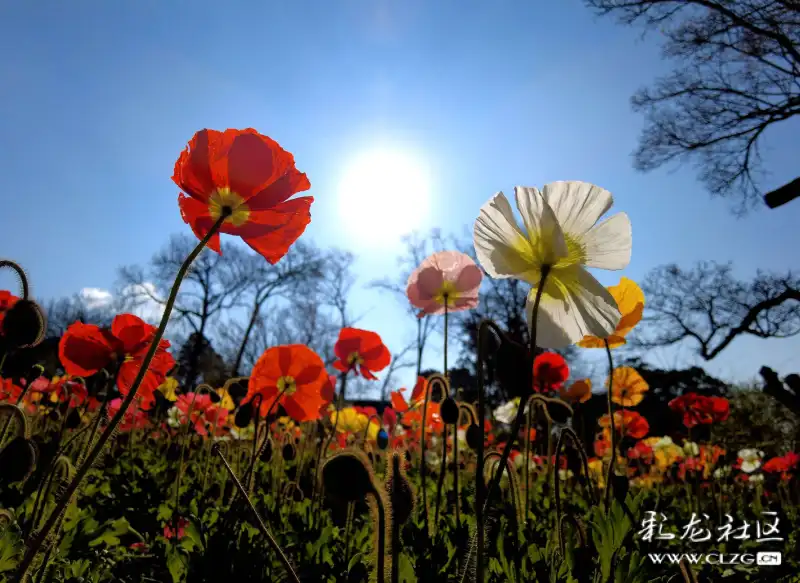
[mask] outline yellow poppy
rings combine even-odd
[[[233,411],[236,407],[234,402],[228,391],[224,386],[216,391],[221,401],[217,404],[229,411]]]
[[[164,381],[157,389],[164,397],[167,401],[173,402],[177,401],[177,396],[176,391],[179,385],[178,381],[173,377],[166,377]]]
[[[644,394],[650,389],[647,383],[636,370],[630,367],[617,367],[613,372],[612,401],[624,407],[633,407],[639,404],[644,399]],[[609,379],[606,379],[606,386],[608,389]]]
[[[617,303],[618,308],[622,316],[614,332],[606,338],[611,349],[627,343],[625,337],[639,322],[642,318],[644,306],[644,295],[640,287],[632,280],[622,277],[618,285],[609,287],[608,290]],[[587,335],[577,345],[586,348],[605,348],[605,342],[603,338]]]
[[[366,427],[368,422],[368,418],[365,414],[360,413],[352,407],[348,407],[342,409],[339,415],[334,411],[331,415],[331,423],[336,426],[338,432],[347,433],[357,433],[363,431]],[[337,425],[337,416],[339,420]]]

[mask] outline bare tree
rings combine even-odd
[[[647,301],[645,317],[631,340],[633,346],[642,349],[673,345],[688,338],[695,344],[699,355],[706,360],[712,360],[736,338],[742,336],[754,336],[760,338],[786,338],[800,333],[800,278],[790,272],[785,275],[772,274],[759,271],[752,281],[746,282],[733,278],[731,265],[711,262],[700,262],[692,270],[683,270],[674,264],[659,267],[649,274],[642,286]]]
[[[675,70],[652,87],[639,90],[632,98],[633,109],[645,113],[646,125],[634,156],[636,168],[647,172],[675,159],[694,160],[700,171],[700,177],[712,194],[726,196],[738,201],[736,209],[743,213],[758,200],[758,180],[761,170],[759,149],[766,129],[800,114],[800,4],[795,0],[584,0],[600,14],[615,14],[624,25],[638,23],[665,36],[664,55],[678,62]],[[766,202],[774,207],[800,195],[800,184],[796,186],[782,198],[774,196]]]
[[[189,331],[188,338],[197,339],[197,345],[186,358],[185,380],[190,385],[194,384],[197,374],[198,360],[202,352],[202,339],[208,340],[210,333],[209,325],[221,312],[237,306],[247,283],[251,264],[246,251],[236,246],[223,246],[223,256],[207,249],[200,253],[184,279],[173,308],[172,322],[178,325],[178,330]],[[196,240],[189,235],[172,235],[168,244],[154,255],[146,269],[141,266],[129,266],[119,269],[119,296],[122,304],[128,308],[140,308],[147,305],[165,306],[176,275],[186,257],[196,245]]]
[[[47,327],[45,336],[49,338],[58,338],[62,336],[70,325],[76,322],[81,322],[85,324],[93,324],[102,327],[110,327],[115,312],[113,304],[91,305],[79,293],[69,297],[49,301],[44,307],[44,311],[47,316],[46,321]]]

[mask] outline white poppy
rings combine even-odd
[[[606,338],[615,330],[621,316],[614,298],[585,268],[590,267],[617,270],[626,267],[630,260],[631,248],[631,227],[627,214],[619,213],[597,225],[599,218],[612,206],[612,195],[604,189],[585,182],[566,181],[546,184],[541,192],[535,187],[515,187],[516,203],[524,221],[524,231],[517,223],[510,204],[501,191],[482,207],[474,227],[473,240],[478,260],[491,277],[521,279],[533,285],[525,308],[530,326],[535,295],[540,282],[543,267],[549,267],[537,318],[537,345],[546,348],[560,348],[579,341],[586,335]]]
[[[749,474],[758,469],[761,465],[761,460],[764,456],[764,452],[759,450],[748,448],[738,451],[738,456],[741,460],[740,469],[744,472]]]
[[[519,406],[519,398],[515,398],[495,409],[494,414],[496,421],[508,425],[512,424],[517,413],[517,410]]]
[[[685,441],[683,445],[683,450],[686,455],[691,457],[695,457],[699,455],[699,447],[697,443],[689,441]]]

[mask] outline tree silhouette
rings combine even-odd
[[[663,55],[677,61],[675,70],[651,87],[639,90],[632,98],[634,110],[644,112],[646,124],[634,157],[637,169],[648,171],[674,160],[694,161],[700,172],[700,177],[712,194],[726,196],[737,201],[736,210],[743,213],[758,200],[758,180],[761,169],[759,149],[766,129],[800,114],[800,3],[790,0],[584,0],[600,14],[613,14],[625,25],[640,23],[666,37]],[[770,193],[765,199],[772,208],[800,195],[800,183],[794,181],[778,194]]]

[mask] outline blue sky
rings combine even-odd
[[[340,0],[333,2],[88,1],[15,2],[0,6],[0,172],[3,178],[0,253],[25,265],[37,297],[67,296],[87,287],[112,289],[118,265],[144,262],[175,232],[189,230],[180,217],[171,176],[175,158],[196,129],[254,127],[279,141],[309,176],[315,201],[307,235],[319,244],[349,248],[358,253],[362,282],[391,273],[395,262],[387,248],[355,239],[341,218],[337,187],[348,164],[361,153],[389,148],[402,150],[425,164],[430,178],[431,209],[418,225],[457,232],[474,222],[481,205],[496,191],[566,179],[589,180],[615,193],[615,209],[628,211],[633,225],[633,258],[624,275],[639,280],[653,267],[671,261],[687,267],[698,260],[734,261],[737,274],[747,278],[758,269],[798,268],[800,201],[776,211],[760,210],[741,220],[732,216],[725,201],[709,199],[690,167],[638,174],[630,160],[643,120],[629,108],[629,95],[671,68],[660,58],[658,39],[596,17],[577,0],[544,3],[522,2]],[[800,370],[800,340],[738,340],[706,368],[725,378],[751,378],[764,363],[786,373]],[[364,316],[359,325],[380,331],[390,348],[399,348],[415,328],[395,301],[361,290],[356,297]],[[780,127],[768,134],[764,159],[771,173],[763,185],[770,189],[796,176],[797,124]],[[688,348],[653,356],[660,365],[695,363]],[[606,285],[617,283],[620,273],[600,273],[598,278]],[[0,288],[12,285],[11,278],[1,275]]]

